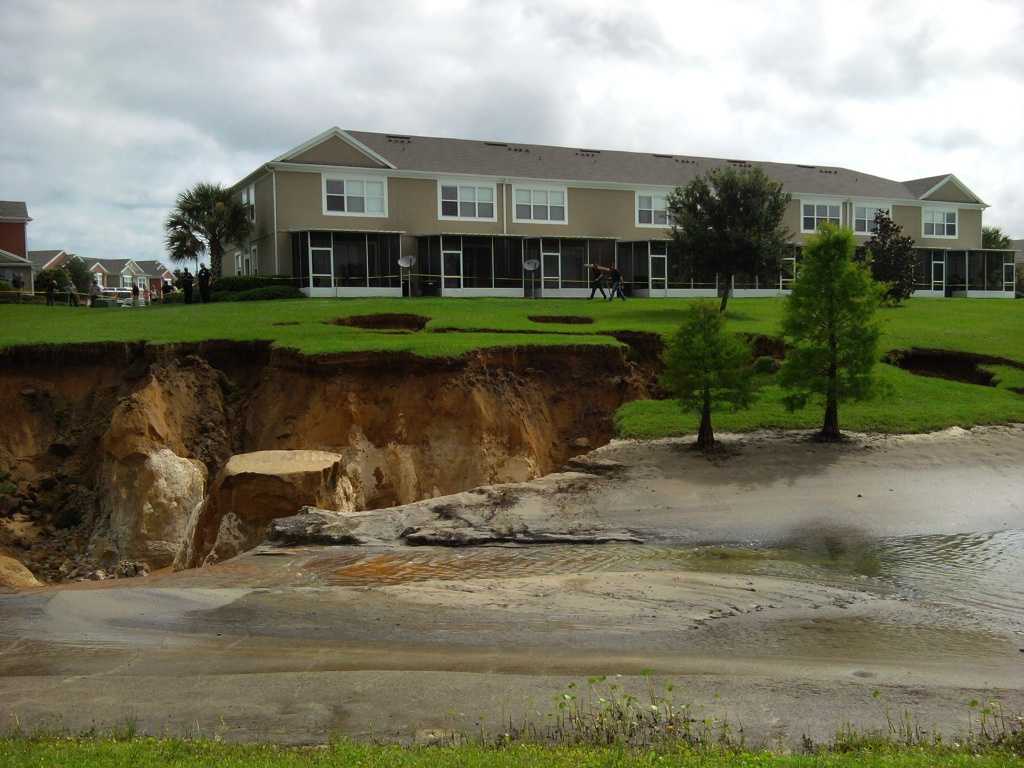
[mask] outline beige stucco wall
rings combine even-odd
[[[951,181],[947,181],[946,183],[926,198],[933,201],[975,203],[979,201],[964,192],[958,185]]]
[[[334,136],[298,155],[291,160],[295,162],[321,163],[323,164],[378,168],[385,167],[348,143]]]
[[[958,237],[954,239],[924,237],[922,233],[922,208],[915,206],[893,205],[892,216],[895,223],[901,226],[904,234],[913,238],[919,247],[923,247],[954,250],[959,249],[981,249],[982,239],[982,213],[981,209],[958,208]]]

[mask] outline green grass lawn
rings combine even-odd
[[[185,342],[211,339],[264,340],[309,354],[404,350],[421,356],[451,356],[486,347],[581,344],[614,345],[619,343],[605,333],[626,330],[671,334],[691,300],[647,299],[611,303],[581,300],[447,299],[314,299],[264,302],[233,302],[205,305],[161,305],[139,309],[74,309],[63,307],[0,305],[0,347],[33,344],[144,340],[154,343]],[[891,432],[922,431],[951,426],[1024,421],[1024,397],[1008,389],[1022,385],[1024,372],[1007,366],[998,367],[999,387],[992,388],[922,377],[885,365],[879,367],[889,393],[870,402],[844,405],[839,414],[843,428]],[[881,309],[882,351],[913,346],[958,350],[1004,357],[1024,362],[1024,301],[965,299],[912,299],[902,307]],[[616,418],[621,436],[655,437],[690,433],[697,421],[670,401],[639,401],[623,406]],[[744,430],[764,427],[807,428],[819,425],[820,408],[788,414],[781,404],[781,392],[769,382],[750,411],[716,414],[717,429]],[[779,299],[733,299],[729,305],[729,327],[732,331],[778,335],[783,301]],[[431,318],[424,331],[412,333],[381,332],[333,325],[324,322],[342,316],[393,312],[414,313]],[[595,321],[588,325],[534,323],[528,318],[532,314],[588,316]],[[446,327],[469,332],[436,333]]]
[[[1021,760],[1001,751],[976,755],[925,747],[883,747],[876,750],[816,755],[783,755],[755,752],[726,753],[714,751],[636,751],[599,747],[548,747],[521,745],[498,749],[468,746],[452,747],[409,748],[342,743],[319,749],[295,749],[254,745],[236,746],[213,742],[140,739],[127,741],[58,739],[24,740],[0,740],[0,768],[24,768],[46,766],[69,768],[182,768],[196,766],[218,766],[225,768],[531,768],[612,768],[620,766],[699,768],[901,768],[952,767],[992,768],[1022,764]]]

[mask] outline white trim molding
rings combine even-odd
[[[562,185],[542,184],[512,184],[511,207],[512,222],[523,224],[538,224],[567,225],[569,216],[568,207],[568,188]],[[530,217],[526,218],[518,217],[518,205],[523,205],[530,208]],[[548,218],[542,219],[533,217],[533,211],[539,207],[545,208]],[[558,220],[550,216],[551,208],[562,208],[562,217]],[[520,202],[521,192],[529,195],[529,202]],[[560,194],[560,203],[557,199]],[[553,200],[552,195],[556,196]]]
[[[497,222],[497,188],[498,184],[497,180],[481,183],[481,178],[455,177],[436,177],[437,217],[439,221]],[[480,205],[490,205],[491,211],[491,216],[468,216],[462,215],[464,206],[472,205],[474,211],[480,211]],[[458,215],[444,215],[444,203],[455,203]],[[449,191],[453,186],[456,190],[455,198],[444,198],[446,187]],[[479,190],[489,190],[490,200],[480,199]],[[472,189],[472,200],[469,199],[468,189]]]
[[[324,216],[342,216],[368,218],[388,218],[388,178],[377,175],[367,175],[348,172],[322,172],[321,177],[321,190],[322,212]],[[344,210],[328,210],[329,197],[342,199]],[[351,211],[349,199],[361,199],[363,210]],[[379,201],[380,210],[374,211],[366,210],[371,207],[371,200]],[[379,189],[381,194],[371,194],[371,190],[375,192]],[[340,192],[337,186],[340,182],[342,186]],[[335,185],[329,190],[330,183]],[[376,203],[372,207],[378,207]]]
[[[384,157],[361,142],[339,127],[334,126],[303,143],[275,158],[270,162],[279,162],[291,160],[295,157],[333,137],[341,140],[356,149],[363,154],[390,169],[394,169],[397,167]]]

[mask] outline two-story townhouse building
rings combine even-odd
[[[120,288],[129,289],[136,284],[140,289],[145,290],[149,288],[149,277],[141,267],[132,259],[87,259],[88,269],[93,275],[93,280],[100,288],[115,289]]]
[[[981,249],[983,201],[951,173],[903,182],[836,167],[373,133],[332,128],[271,160],[238,182],[233,188],[248,208],[254,225],[252,240],[224,260],[228,274],[292,274],[310,296],[384,295],[521,296],[535,290],[536,295],[570,297],[589,295],[586,263],[617,264],[634,296],[715,296],[723,287],[714,271],[698,272],[687,254],[677,252],[671,240],[665,197],[675,188],[716,167],[760,168],[793,196],[785,221],[794,245],[794,256],[758,274],[734,277],[736,296],[776,295],[786,291],[796,271],[799,247],[824,221],[849,226],[864,243],[870,236],[875,210],[885,209],[917,243],[919,296],[1012,296],[1013,253]]]
[[[27,245],[27,225],[32,220],[28,213],[25,201],[0,201],[0,279],[14,286],[20,286],[19,290],[31,292],[34,288],[34,279],[32,265],[28,258]]]

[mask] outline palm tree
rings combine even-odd
[[[176,204],[165,222],[165,243],[171,260],[177,262],[195,260],[198,269],[199,257],[208,252],[210,257],[210,268],[214,278],[221,277],[223,254],[226,246],[233,243],[243,244],[252,230],[247,208],[227,189],[218,184],[201,182],[177,196]]]

